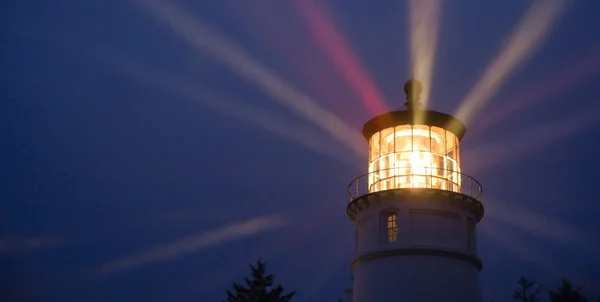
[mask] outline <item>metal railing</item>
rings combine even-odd
[[[481,202],[482,190],[481,184],[474,178],[466,174],[457,171],[440,168],[428,167],[420,167],[430,173],[419,173],[403,172],[407,168],[391,168],[375,171],[361,175],[356,178],[349,184],[348,188],[349,202],[359,197],[370,193],[388,190],[401,189],[416,189],[420,188],[437,189],[455,192],[463,194],[472,197]],[[419,183],[415,182],[415,177],[422,181]]]

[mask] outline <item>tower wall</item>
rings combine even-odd
[[[355,201],[360,209],[356,210],[354,218],[357,230],[357,255],[352,264],[354,271],[353,302],[422,301],[446,301],[481,302],[481,294],[478,279],[478,273],[481,268],[481,263],[476,255],[476,246],[475,223],[480,219],[473,210],[473,201],[464,195],[440,190],[393,190],[371,194],[362,197]],[[388,242],[387,217],[391,212],[397,215],[397,238],[395,242]]]
[[[478,302],[482,301],[478,278],[478,269],[474,266],[461,260],[436,256],[404,255],[400,256],[374,259],[356,267],[354,275],[354,281],[353,302],[433,302],[445,301]]]

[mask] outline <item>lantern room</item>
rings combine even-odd
[[[364,125],[363,134],[369,144],[368,181],[368,193],[386,190],[408,188],[423,188],[447,190],[461,193],[460,142],[465,132],[465,127],[460,121],[450,115],[434,111],[419,109],[419,95],[422,89],[418,81],[411,79],[406,84],[404,88],[407,95],[406,110],[394,111],[374,117]]]
[[[355,259],[351,263],[354,272],[353,301],[359,302],[382,301],[451,301],[482,302],[477,273],[483,268],[476,249],[476,224],[483,218],[484,210],[481,202],[482,188],[477,180],[461,172],[461,152],[460,143],[466,131],[464,124],[449,114],[420,108],[419,97],[422,87],[418,81],[411,79],[403,86],[407,96],[404,110],[391,111],[372,118],[363,125],[362,133],[368,144],[368,172],[355,178],[348,187],[349,202],[346,209],[349,219],[355,223],[356,235]]]
[[[373,192],[383,190],[401,188],[432,188],[455,191],[460,188],[460,171],[459,146],[457,137],[451,132],[439,127],[423,125],[402,125],[383,129],[373,134],[369,140],[369,191]]]

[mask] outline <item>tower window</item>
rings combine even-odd
[[[398,238],[398,218],[396,213],[389,213],[387,214],[386,215],[386,224],[387,242],[389,243],[396,242]]]

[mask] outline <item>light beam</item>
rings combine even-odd
[[[568,224],[540,213],[529,210],[525,208],[512,205],[494,197],[486,196],[486,214],[487,216],[511,226],[520,229],[538,237],[546,238],[559,243],[576,245],[593,250],[597,250],[600,246],[598,241],[592,238],[584,235],[582,231]]]
[[[474,128],[468,132],[471,137],[475,134],[482,133],[486,129],[519,110],[556,96],[557,95],[567,92],[586,78],[592,76],[600,71],[600,47],[595,47],[590,50],[578,55],[575,60],[569,61],[562,70],[543,79],[519,95],[510,99],[494,110],[489,114],[481,116],[477,119],[477,127],[472,127]]]
[[[333,137],[345,145],[354,152],[366,158],[366,154],[362,137],[359,133],[348,126],[334,114],[324,109],[309,97],[282,80],[266,67],[260,64],[249,54],[245,52],[234,43],[211,29],[200,21],[192,17],[179,8],[163,1],[149,0],[143,2],[148,9],[160,19],[168,24],[173,31],[203,52],[222,62],[230,69],[247,80],[255,84],[280,104],[287,107],[324,130]]]
[[[441,16],[440,12],[442,4],[442,0],[409,0],[408,5],[410,27],[410,53],[414,77],[422,83],[423,89],[420,100],[424,109],[427,108],[429,100],[430,90],[432,86],[432,78],[438,39],[438,29]]]
[[[100,55],[102,59],[106,60],[120,70],[132,78],[153,87],[159,87],[184,99],[200,103],[220,112],[247,123],[257,128],[265,130],[285,139],[296,143],[318,154],[326,155],[337,161],[356,168],[360,168],[356,156],[332,145],[332,141],[323,137],[318,131],[313,131],[307,127],[296,124],[291,119],[286,119],[264,109],[241,102],[234,101],[210,91],[200,88],[198,84],[186,79],[179,79],[156,70],[150,69],[137,63],[133,59],[113,53],[109,55]]]
[[[543,42],[566,5],[566,0],[538,0],[531,5],[516,27],[506,46],[492,62],[487,68],[480,80],[467,94],[460,104],[458,109],[454,115],[465,124],[468,124],[473,116],[485,106],[511,73],[517,68],[524,63],[524,61],[536,51]]]
[[[533,246],[532,244],[507,231],[505,227],[497,222],[491,221],[486,221],[485,227],[478,228],[481,232],[499,243],[512,254],[518,257],[523,261],[536,264],[547,272],[557,274],[560,272],[564,272],[557,267],[552,259],[542,250]]]
[[[280,228],[290,223],[278,216],[266,216],[232,224],[207,232],[198,235],[187,237],[181,239],[167,244],[154,247],[135,255],[110,261],[102,265],[98,272],[100,275],[104,275],[116,273],[120,271],[136,268],[158,262],[167,261],[217,245],[231,241],[236,239],[253,235],[269,229]]]
[[[360,95],[363,102],[372,115],[377,115],[387,111],[387,106],[384,99],[366,71],[361,65],[359,60],[333,22],[331,17],[323,5],[314,0],[294,0],[293,2],[302,16],[305,23],[308,27],[312,36],[321,48],[330,58],[335,66],[349,83],[352,88]]]
[[[571,135],[577,132],[595,125],[600,122],[597,112],[600,112],[600,106],[597,105],[586,108],[555,121],[535,126],[511,137],[508,141],[500,141],[487,144],[464,152],[463,157],[470,158],[471,169],[478,172],[489,168],[500,162],[523,154],[540,147]]]

